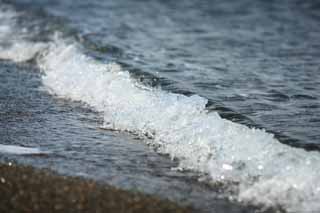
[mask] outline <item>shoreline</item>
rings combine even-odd
[[[154,213],[161,212],[172,212],[183,213],[192,212],[196,211],[189,207],[183,207],[171,201],[158,198],[154,196],[144,194],[140,192],[134,192],[116,188],[107,184],[103,184],[77,177],[62,176],[53,171],[46,169],[37,169],[31,166],[27,166],[8,163],[0,163],[0,212],[30,212],[34,213],[53,212],[86,212],[90,213],[115,212],[119,213],[124,212],[150,212]]]

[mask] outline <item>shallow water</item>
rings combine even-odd
[[[0,61],[1,97],[0,131],[2,136],[1,141],[1,148],[0,158],[2,162],[14,162],[32,165],[41,168],[50,168],[64,175],[79,176],[103,182],[126,189],[140,191],[176,201],[184,205],[190,205],[205,212],[210,212],[214,210],[218,212],[228,211],[233,212],[253,211],[255,210],[226,200],[220,194],[221,189],[197,181],[202,175],[192,172],[181,172],[174,170],[178,165],[176,161],[172,161],[168,156],[159,155],[136,136],[116,131],[109,131],[98,128],[102,121],[98,113],[87,108],[81,103],[54,98],[41,89],[41,81],[38,69],[28,64],[18,66],[10,62]]]
[[[320,81],[318,59],[320,54],[318,5],[296,1],[269,2],[255,1],[205,1],[201,2],[183,1],[92,1],[40,1],[18,0],[10,7],[2,3],[0,25],[1,50],[0,57],[14,62],[3,61],[1,65],[1,120],[2,150],[9,153],[0,156],[4,160],[14,160],[42,167],[51,167],[65,174],[78,175],[105,181],[121,187],[140,190],[193,205],[205,211],[251,211],[250,203],[282,208],[290,211],[319,209],[317,195],[320,188],[316,181],[320,176],[320,157],[318,152],[307,152],[302,149],[294,149],[281,143],[288,144],[310,150],[319,150],[319,86]],[[228,189],[240,192],[226,192],[209,184],[221,183],[229,185],[229,181],[239,183],[240,187]],[[226,200],[230,196],[245,202],[246,208]],[[275,133],[276,138],[262,131],[251,130],[237,123]],[[18,155],[25,151],[24,146],[35,148],[27,155]],[[100,129],[100,127],[116,130],[126,130],[135,134]],[[174,171],[174,167],[195,171],[191,172]],[[173,161],[167,156],[159,155],[155,151],[168,154],[177,161]],[[23,146],[15,149],[7,145]],[[8,154],[16,149],[17,155]],[[198,182],[199,177],[204,183]],[[232,121],[226,121],[219,116]]]

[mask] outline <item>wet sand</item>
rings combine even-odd
[[[178,212],[176,213],[192,212],[192,208],[181,207],[170,201],[164,200],[137,192],[127,191],[115,188],[111,186],[93,181],[75,177],[71,177],[61,176],[49,170],[41,170],[28,166],[24,166],[12,164],[6,164],[0,163],[0,213],[23,212],[38,213],[61,212],[65,213],[82,212],[91,213],[114,212],[150,212],[154,213],[161,212]]]

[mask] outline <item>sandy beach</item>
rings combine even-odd
[[[61,176],[51,171],[35,169],[29,166],[22,166],[9,163],[11,164],[0,164],[0,212],[4,212],[8,213],[13,212],[28,212],[32,213],[55,212],[88,212],[92,213],[113,212],[151,212],[155,213],[160,212],[178,212],[176,213],[192,212],[191,208],[180,207],[176,204],[167,200],[163,200],[136,192],[121,190],[108,185],[102,184],[89,180],[85,180],[80,178]]]

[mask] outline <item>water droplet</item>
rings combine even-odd
[[[263,170],[265,168],[261,165],[259,165],[258,168],[259,170]]]
[[[229,170],[227,171],[233,170],[233,167],[231,165],[227,164],[223,164],[222,167],[224,170]]]

